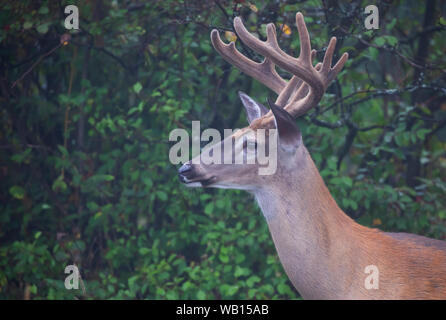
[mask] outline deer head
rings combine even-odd
[[[295,58],[282,51],[278,45],[275,27],[273,23],[267,24],[267,41],[261,41],[247,31],[239,17],[234,18],[234,27],[240,39],[251,49],[265,57],[263,63],[258,63],[242,55],[236,48],[234,42],[227,44],[223,43],[217,30],[211,31],[211,40],[215,49],[221,54],[224,59],[248,75],[256,79],[279,95],[274,103],[269,102],[270,110],[243,93],[239,94],[246,111],[249,125],[202,152],[199,156],[184,164],[179,170],[180,180],[188,186],[194,186],[241,189],[253,191],[289,175],[290,171],[302,171],[303,161],[308,154],[303,144],[300,131],[294,120],[318,104],[328,86],[342,68],[349,57],[346,52],[332,68],[332,59],[336,43],[336,37],[330,40],[322,63],[313,66],[312,59],[317,51],[311,49],[309,36],[302,13],[296,13],[296,21],[301,45],[299,58]],[[261,174],[262,165],[260,161],[251,161],[259,158],[260,154],[268,155],[270,160],[276,163],[270,163],[267,171]],[[292,74],[291,79],[287,81],[276,72],[276,66]],[[221,161],[208,161],[212,158]],[[243,159],[242,163],[235,160]]]

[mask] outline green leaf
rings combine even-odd
[[[49,11],[48,7],[44,6],[43,6],[39,8],[38,13],[44,15],[44,14],[48,14],[49,12]]]
[[[163,191],[159,190],[155,192],[157,193],[156,194],[158,198],[162,201],[166,201],[168,198],[167,194]]]
[[[37,287],[36,285],[32,285],[28,288],[30,289],[30,293],[35,294],[37,294]]]
[[[255,283],[261,282],[259,281],[261,280],[258,276],[254,275],[250,277],[246,280],[246,282],[248,286],[249,287],[253,287]]]
[[[286,285],[282,283],[281,283],[277,285],[277,291],[281,294],[285,294],[288,290],[289,292],[289,287]]]
[[[69,155],[67,150],[64,146],[60,145],[57,146],[60,152],[66,157],[70,156]]]
[[[374,41],[376,45],[381,46],[383,46],[384,45],[386,41],[384,37],[382,35],[381,37],[377,37]]]
[[[44,23],[38,26],[37,27],[37,31],[42,34],[43,34],[47,33],[49,29],[50,23]]]
[[[248,268],[241,268],[240,266],[236,266],[234,276],[237,277],[249,275],[250,271]]]
[[[53,182],[52,189],[52,190],[56,192],[61,191],[65,191],[67,189],[67,185],[63,179],[63,176],[61,175]]]
[[[396,17],[395,19],[394,17],[391,22],[386,25],[386,29],[390,31],[391,30],[393,29],[397,21]]]
[[[144,255],[148,255],[146,254],[150,253],[150,249],[148,248],[146,248],[142,247],[144,248],[139,248],[139,254]]]
[[[14,186],[9,189],[10,194],[15,198],[20,200],[24,198],[25,193],[25,189],[19,186]]]
[[[350,187],[352,187],[353,183],[352,179],[349,177],[345,176],[342,178],[344,183],[345,184]]]
[[[350,206],[353,210],[357,210],[358,209],[358,205],[357,204],[354,200],[350,200]]]
[[[152,179],[151,179],[148,177],[144,177],[143,176],[142,181],[148,188],[151,188],[153,185]]]
[[[223,209],[225,205],[225,201],[222,199],[218,199],[216,202],[216,207],[220,209]]]
[[[421,129],[416,131],[416,135],[420,140],[424,140],[425,136],[429,133],[430,133],[431,130],[429,129],[423,128]]]
[[[31,21],[25,21],[23,25],[23,28],[26,30],[32,28],[33,24]]]
[[[398,39],[396,37],[392,36],[386,36],[386,41],[390,46],[394,46],[398,43]]]
[[[104,181],[112,181],[116,178],[112,175],[104,174],[97,174],[88,178],[87,182],[95,184],[100,183]]]
[[[197,293],[197,299],[200,300],[204,300],[206,299],[206,295],[204,291],[203,290],[199,290]]]
[[[209,215],[211,215],[213,213],[214,207],[214,202],[209,202],[205,207],[204,212]]]
[[[233,285],[229,286],[228,287],[226,293],[228,296],[232,296],[236,294],[239,289],[239,286]]]
[[[135,93],[139,94],[139,93],[142,89],[143,88],[141,83],[139,82],[138,82],[133,85],[133,89]]]
[[[224,263],[228,263],[229,261],[229,256],[225,253],[223,249],[224,249],[224,246],[220,252],[219,257],[220,261]]]
[[[12,155],[11,160],[18,163],[22,163],[27,161],[28,160],[31,153],[31,148],[27,148],[24,152]]]
[[[351,187],[353,183],[350,177],[345,176],[343,177],[336,177],[331,179],[330,182],[331,183],[335,185],[346,185],[350,187]]]

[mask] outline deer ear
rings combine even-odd
[[[279,145],[286,150],[294,150],[300,146],[302,142],[301,132],[292,117],[287,111],[273,103],[268,99],[269,104],[274,117],[276,128],[278,132],[279,141]]]
[[[246,94],[246,93],[239,91],[239,96],[244,106],[246,111],[249,124],[251,124],[255,119],[259,118],[268,112],[267,108],[261,104],[257,102]]]

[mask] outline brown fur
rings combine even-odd
[[[284,176],[277,175],[273,184],[256,196],[263,211],[275,211],[267,221],[281,261],[290,279],[304,298],[329,299],[446,299],[446,242],[408,234],[387,233],[359,225],[351,219],[338,207],[321,178],[310,156],[306,155],[304,170],[289,172]],[[367,265],[376,265],[379,271],[379,289],[366,289],[364,283],[367,275],[364,270]],[[287,201],[274,201],[278,195]]]

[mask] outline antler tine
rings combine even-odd
[[[211,33],[211,40],[214,47],[226,61],[235,66],[243,72],[259,81],[278,94],[282,92],[286,85],[286,81],[279,76],[275,69],[274,65],[270,59],[266,57],[261,64],[247,58],[236,49],[234,41],[226,45],[221,39],[218,31],[215,28]]]
[[[336,37],[331,37],[330,41],[323,59],[322,65],[320,73],[323,77],[324,83],[327,88],[330,83],[342,69],[344,65],[348,59],[348,53],[344,53],[335,65],[335,66],[331,68],[332,60],[337,40]]]
[[[299,37],[300,43],[300,54],[298,60],[301,60],[304,65],[308,66],[312,66],[311,61],[311,43],[310,38],[304,19],[303,15],[299,12],[296,15],[296,23],[298,30]]]
[[[305,84],[302,79],[298,78],[297,76],[293,76],[281,93],[279,95],[275,103],[277,105],[283,107],[286,105],[290,98],[293,94],[294,92],[294,97],[297,92],[304,92],[304,90],[300,90],[304,85],[308,90],[308,85]],[[313,60],[317,52],[314,48],[311,52],[311,61]],[[301,98],[306,95],[306,90],[305,93]]]
[[[315,68],[318,72],[324,85],[324,91],[335,77],[342,69],[348,58],[348,53],[344,53],[335,65],[334,67],[331,67],[334,51],[336,44],[336,38],[332,37],[328,46],[322,63],[318,63]],[[303,85],[296,91],[294,96],[290,98],[289,103],[284,107],[292,116],[297,117],[302,115],[312,108],[317,105],[322,97],[318,98],[314,97],[314,92],[312,89],[307,95],[307,88]]]
[[[284,108],[290,113],[290,106],[297,102],[297,101],[302,99],[306,97],[309,91],[309,85],[302,81],[303,82],[299,85],[295,87],[298,88],[294,90],[288,100]],[[318,63],[315,67],[315,68],[318,72],[321,68],[322,64]]]

